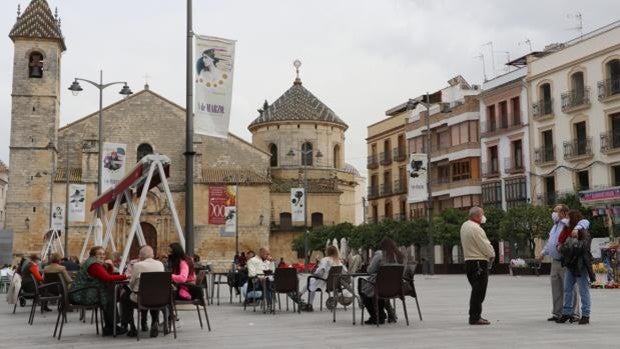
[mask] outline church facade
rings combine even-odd
[[[356,220],[355,207],[358,173],[344,162],[344,132],[348,127],[296,80],[292,88],[272,105],[266,104],[258,118],[248,127],[253,135],[252,144],[230,133],[226,140],[194,134],[195,161],[194,173],[195,254],[224,270],[229,266],[235,253],[235,238],[222,234],[222,226],[209,224],[209,187],[238,184],[238,230],[240,251],[255,250],[262,246],[270,246],[274,257],[297,261],[297,253],[291,250],[291,243],[305,228],[290,224],[290,187],[303,186],[304,171],[308,185],[308,227]],[[52,15],[46,0],[33,0],[18,18],[9,36],[14,41],[14,48],[9,187],[6,206],[6,229],[13,233],[13,256],[41,251],[44,233],[49,230],[52,203],[65,203],[66,182],[86,184],[86,209],[96,199],[98,160],[98,111],[60,128],[60,79],[61,57],[66,48],[58,20]],[[104,142],[127,144],[126,162],[129,169],[146,153],[164,154],[171,159],[169,185],[183,227],[185,184],[185,109],[153,91],[147,85],[143,90],[104,108],[102,113]],[[152,188],[139,221],[146,239],[159,254],[165,254],[170,243],[178,240],[165,196],[159,188]],[[69,223],[69,255],[79,255],[91,217],[87,212],[86,221]],[[113,235],[117,247],[122,248],[131,225],[131,216],[122,208],[114,224]],[[322,155],[318,158],[307,158],[320,150]]]

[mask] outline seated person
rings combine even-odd
[[[125,291],[121,297],[122,311],[122,327],[125,328],[129,325],[130,329],[127,335],[134,338],[137,334],[136,327],[133,320],[133,310],[137,305],[137,293],[139,289],[140,274],[144,272],[164,272],[164,265],[159,261],[154,259],[154,253],[151,246],[145,245],[139,250],[139,261],[133,265],[129,286]],[[151,318],[151,324],[150,337],[158,337],[158,320],[159,310],[150,310]],[[147,311],[142,311],[141,316],[141,326],[143,331],[147,331]]]
[[[104,311],[104,322],[103,335],[107,336],[112,334],[114,328],[113,317],[114,305],[108,293],[110,284],[116,281],[126,280],[126,276],[122,274],[118,275],[112,274],[113,266],[108,263],[104,263],[106,255],[105,249],[101,246],[95,246],[90,249],[88,258],[81,264],[80,269],[72,285],[72,289],[77,289],[89,286],[94,286],[98,289],[101,296],[101,305]],[[85,305],[95,305],[98,301],[98,292],[94,289],[89,289],[71,294],[71,302],[76,304]],[[127,330],[117,325],[116,334],[125,334]]]
[[[73,259],[73,257],[71,260],[65,257],[64,256],[61,260],[61,265],[63,265],[66,269],[67,271],[74,272],[79,271],[79,264],[75,263]]]
[[[202,296],[201,290],[197,288],[190,288],[186,285],[178,285],[185,283],[195,283],[196,277],[194,269],[194,264],[192,258],[186,255],[182,246],[178,243],[173,243],[169,245],[169,254],[168,259],[172,273],[172,282],[178,286],[176,297],[181,300],[190,300]]]
[[[337,247],[332,245],[327,248],[325,257],[320,260],[316,269],[312,274],[324,279],[327,279],[330,270],[332,266],[343,266],[343,273],[346,273],[346,268],[342,263],[339,255],[339,251]],[[313,303],[316,292],[319,289],[326,290],[327,285],[325,281],[318,279],[312,278],[307,285],[304,285],[300,293],[300,298],[305,292],[309,291],[307,304],[301,304],[303,311],[313,311]],[[301,300],[299,300],[300,304]]]
[[[39,270],[39,264],[41,261],[37,254],[32,254],[28,259],[23,262],[21,269],[21,278],[22,276],[21,288],[24,292],[31,293],[35,293],[35,286],[33,279],[33,276],[40,285],[45,281]],[[47,312],[52,311],[48,307],[46,302],[41,302],[41,312]]]
[[[271,305],[272,300],[271,283],[271,279],[265,275],[270,274],[275,270],[275,265],[267,247],[261,247],[258,255],[251,258],[247,261],[248,276],[250,280],[247,287],[248,292],[260,290],[265,292],[265,297],[267,300],[268,305]],[[254,278],[257,278],[257,283],[255,284],[252,282]],[[262,289],[263,282],[266,286],[264,290]]]
[[[66,267],[61,264],[61,255],[58,253],[52,253],[49,260],[49,264],[44,267],[43,272],[44,274],[51,273],[58,273],[65,283],[68,287],[73,281],[71,277],[68,273]]]

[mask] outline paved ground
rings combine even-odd
[[[351,325],[351,311],[338,310],[336,323],[332,323],[330,312],[301,313],[279,312],[275,315],[265,315],[260,312],[244,311],[239,304],[228,305],[228,294],[222,298],[222,306],[210,306],[209,311],[213,332],[200,331],[195,312],[182,311],[177,341],[173,337],[145,338],[138,343],[128,337],[104,338],[95,335],[94,325],[78,323],[76,314],[71,314],[60,344],[51,336],[55,319],[54,313],[43,315],[38,313],[33,326],[26,325],[27,317],[25,308],[18,308],[17,314],[11,314],[6,304],[0,311],[1,348],[33,348],[41,346],[71,348],[107,348],[124,346],[152,348],[339,348],[538,348],[619,347],[618,329],[620,290],[592,290],[593,302],[591,325],[584,326],[550,323],[546,321],[550,311],[550,291],[548,277],[526,277],[492,276],[483,314],[493,323],[489,326],[481,327],[467,325],[467,305],[469,288],[464,275],[447,276],[443,275],[430,279],[420,276],[416,279],[424,321],[420,323],[415,308],[415,302],[410,298],[407,303],[412,326],[406,327],[400,304],[398,308],[399,323],[379,327]]]

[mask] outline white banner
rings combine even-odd
[[[194,103],[194,131],[197,133],[220,138],[227,138],[230,118],[235,48],[235,41],[231,40],[213,37],[196,35],[194,55],[195,68]]]
[[[304,208],[305,200],[305,188],[291,188],[291,202],[292,222],[305,222],[305,206]]]
[[[409,174],[408,183],[408,202],[411,203],[423,202],[428,200],[427,180],[428,176],[427,165],[427,154],[410,154],[408,170]]]
[[[54,230],[60,231],[64,231],[65,224],[64,207],[65,209],[64,204],[60,203],[55,203],[52,208],[51,219],[51,229]]]
[[[83,222],[85,219],[85,205],[86,185],[80,184],[69,184],[69,222]]]
[[[125,174],[126,144],[108,143],[103,143],[102,170],[102,193],[119,183]]]
[[[236,221],[237,210],[235,206],[228,206],[226,207],[225,208],[225,216],[226,218],[225,225],[224,229],[226,233],[235,233],[237,228],[237,219]]]

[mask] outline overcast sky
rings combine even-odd
[[[565,41],[579,35],[574,14],[582,13],[584,33],[617,20],[620,12],[620,1],[532,0],[517,1],[405,0],[346,1],[342,0],[194,0],[194,32],[201,34],[218,36],[237,40],[231,131],[250,142],[251,136],[247,128],[265,99],[271,103],[292,85],[294,78],[293,60],[298,58],[302,61],[301,76],[304,86],[336,112],[350,127],[346,134],[345,159],[365,174],[366,142],[366,126],[385,117],[386,110],[424,92],[442,88],[451,77],[461,73],[470,83],[482,83],[482,62],[474,57],[484,53],[487,64],[487,75],[492,76],[491,49],[483,43],[493,41],[497,74],[501,74],[507,51],[512,58],[526,54],[530,48],[522,42],[529,39],[534,50],[539,50],[549,43]],[[82,95],[74,97],[66,89],[75,77],[97,80],[99,68],[104,70],[104,81],[127,80],[134,92],[142,90],[147,73],[151,89],[181,105],[185,106],[185,0],[110,0],[102,1],[66,0],[47,0],[51,8],[58,7],[67,47],[62,59],[61,126],[97,110],[98,90],[85,85]],[[8,164],[13,50],[12,42],[7,36],[15,21],[17,4],[25,10],[28,0],[2,0],[0,6],[0,30],[5,33],[0,40],[0,158]],[[120,98],[114,86],[104,93],[104,106]]]

